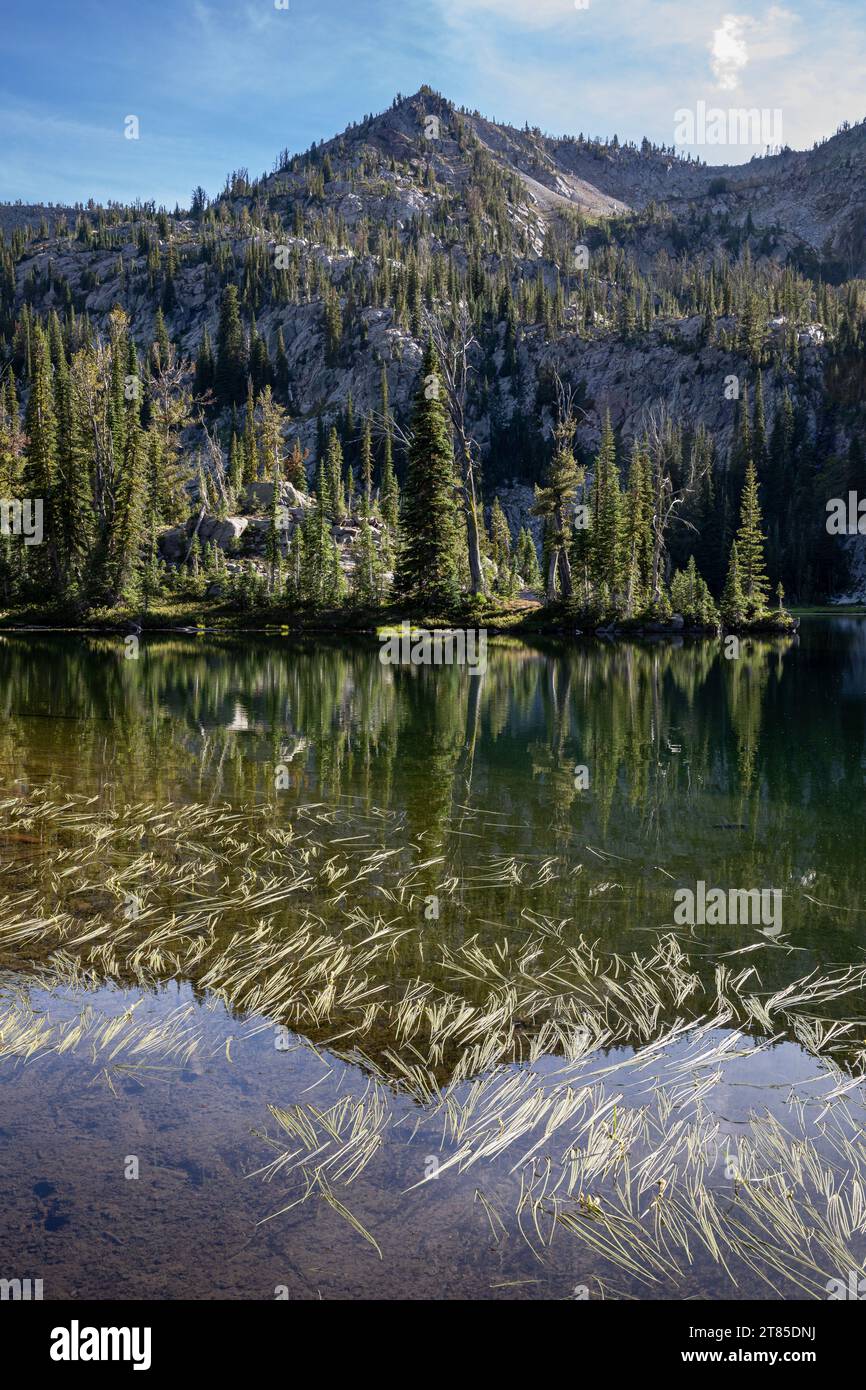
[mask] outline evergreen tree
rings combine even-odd
[[[156,371],[166,370],[170,366],[172,359],[172,350],[162,309],[158,307],[154,321],[154,336],[151,351],[152,360]]]
[[[510,563],[512,544],[511,532],[504,512],[498,497],[495,497],[491,509],[490,532],[490,555],[497,567],[507,568]]]
[[[376,607],[382,603],[384,591],[384,579],[381,560],[367,513],[362,518],[360,529],[355,545],[355,567],[353,577],[353,598],[358,605]]]
[[[630,618],[643,611],[649,602],[652,588],[652,501],[650,493],[649,462],[635,439],[630,466],[624,513],[623,564],[624,588],[624,612]]]
[[[300,438],[296,436],[293,443],[291,451],[286,462],[286,478],[301,492],[307,492],[307,481],[305,465],[305,453],[301,444]]]
[[[83,404],[64,360],[57,379],[59,441],[55,493],[56,540],[61,589],[71,597],[84,597],[95,539],[95,521],[86,428],[82,415]],[[125,455],[128,431],[139,424],[137,407],[134,397],[127,405],[128,420],[118,433]]]
[[[339,605],[345,594],[345,582],[336,545],[332,537],[325,503],[326,499],[320,491],[317,495],[315,505],[307,510],[303,523],[303,569],[301,587],[304,601],[314,608],[325,608]],[[320,476],[323,477],[323,469],[320,464]]]
[[[243,400],[247,381],[247,355],[236,286],[228,285],[223,292],[217,338],[217,358],[215,371],[214,386],[218,401],[222,404],[238,404]]]
[[[269,591],[272,596],[281,585],[282,545],[284,530],[284,512],[281,505],[280,489],[282,480],[279,459],[273,464],[272,481],[272,494],[270,503],[266,544],[266,554],[269,570]]]
[[[106,576],[110,601],[136,605],[141,601],[144,560],[146,484],[144,442],[138,421],[131,412],[126,433],[126,443],[118,498],[107,542]]]
[[[559,421],[554,433],[554,452],[548,468],[544,485],[535,489],[535,501],[531,514],[544,518],[546,525],[545,539],[547,551],[546,591],[548,599],[555,600],[558,587],[564,599],[570,599],[573,589],[569,545],[571,534],[570,512],[581,477],[573,454],[574,422],[570,416]]]
[[[335,365],[338,356],[343,334],[343,322],[339,296],[334,288],[329,282],[327,286],[324,299],[323,320],[326,359],[330,365]]]
[[[372,434],[370,421],[368,417],[364,423],[361,441],[361,462],[362,502],[363,515],[368,519],[372,509]]]
[[[229,475],[228,482],[233,506],[237,506],[244,484],[244,465],[245,461],[243,446],[236,433],[232,431],[229,453]]]
[[[329,519],[335,523],[341,523],[345,516],[346,508],[343,474],[343,453],[336,427],[331,427],[324,463],[325,475],[327,479],[327,502]]]
[[[592,513],[592,575],[598,594],[604,592],[615,605],[619,602],[623,585],[622,518],[621,491],[616,458],[615,440],[608,410],[604,419],[600,447],[595,462]]]
[[[736,540],[732,546],[728,573],[721,600],[721,612],[724,622],[729,626],[734,627],[742,624],[746,616],[746,609],[741,580],[738,548]]]
[[[215,378],[215,364],[207,325],[205,325],[196,361],[195,380],[195,386],[196,394],[203,397],[208,395],[214,388]]]
[[[459,535],[455,497],[455,473],[450,421],[446,413],[436,352],[431,342],[426,349],[411,422],[411,439],[400,520],[401,542],[395,585],[398,596],[438,613],[451,609],[459,597],[458,541]]]
[[[255,402],[252,381],[248,378],[243,439],[244,467],[243,480],[246,485],[255,483],[258,479],[260,470],[260,462],[258,448],[258,439],[255,414]]]
[[[770,587],[765,568],[764,543],[757,477],[754,461],[749,461],[742,495],[740,524],[736,539],[738,552],[741,587],[748,615],[752,617],[760,615],[765,609]]]
[[[540,589],[542,580],[535,543],[529,528],[525,527],[520,530],[516,551],[517,567],[525,586],[530,589]]]
[[[31,384],[25,419],[25,430],[27,438],[26,460],[22,483],[26,498],[42,506],[44,544],[32,548],[39,553],[32,557],[29,566],[34,579],[46,589],[55,581],[57,573],[54,498],[58,468],[57,423],[49,348],[46,335],[38,323],[33,330],[32,343],[33,350]]]
[[[379,488],[380,502],[383,518],[391,530],[392,535],[396,535],[399,518],[400,496],[393,464],[393,441],[387,372],[383,364],[381,376],[381,409],[383,425],[383,449]]]
[[[274,385],[277,392],[284,399],[288,396],[290,375],[288,360],[286,352],[282,327],[278,329],[273,373]]]

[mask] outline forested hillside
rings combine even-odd
[[[665,148],[498,126],[426,89],[301,154],[281,153],[261,178],[236,169],[218,193],[195,188],[188,209],[136,205],[61,209],[4,206],[0,247],[0,497],[43,500],[45,544],[24,546],[14,533],[0,539],[0,597],[6,605],[37,602],[141,608],[166,591],[309,608],[346,604],[376,608],[393,598],[447,614],[472,595],[543,592],[594,622],[684,612],[698,624],[761,614],[770,601],[823,601],[848,590],[858,543],[826,534],[826,501],[866,487],[863,447],[866,311],[866,126],[849,127],[805,154],[785,150],[731,169],[714,169]]]

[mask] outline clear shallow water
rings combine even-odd
[[[329,850],[359,863],[374,850],[391,854],[340,898],[339,885],[317,878],[300,894],[265,909],[234,909],[229,930],[250,935],[265,914],[288,933],[302,903],[331,932],[343,931],[349,900],[394,922],[408,912],[415,936],[373,965],[371,987],[395,995],[414,981],[442,984],[440,952],[527,942],[541,919],[560,924],[559,944],[594,939],[605,956],[648,953],[672,924],[676,886],[773,887],[783,890],[783,936],[771,942],[754,926],[678,931],[698,975],[709,983],[718,962],[759,971],[762,995],[809,975],[864,963],[862,824],[866,698],[866,627],[854,619],[806,623],[797,643],[751,643],[737,662],[725,661],[715,644],[634,646],[493,644],[483,680],[450,670],[384,669],[373,647],[151,638],[129,662],[121,639],[25,635],[0,638],[1,797],[95,798],[87,814],[107,820],[127,805],[172,806],[181,841],[186,805],[259,809],[248,838],[253,856],[265,826],[294,833],[322,808]],[[455,1146],[436,1103],[421,1104],[399,1069],[400,1039],[373,1031],[362,1056],[348,1056],[335,1028],[292,1030],[274,1047],[275,1009],[228,1006],[188,971],[140,987],[103,956],[77,981],[57,972],[56,942],[0,939],[0,1010],[21,1005],[53,1032],[48,1043],[1,1058],[0,1240],[6,1277],[44,1278],[46,1297],[272,1297],[280,1286],[292,1297],[573,1297],[577,1285],[612,1296],[703,1297],[774,1293],[745,1269],[736,1292],[698,1249],[685,1268],[647,1284],[611,1267],[566,1231],[547,1248],[510,1221],[521,1193],[514,1161],[535,1141],[416,1186]],[[732,1196],[724,1151],[756,1112],[789,1122],[791,1086],[816,1118],[834,1084],[785,1019],[774,1029],[746,1028],[706,1099],[717,1131],[707,1183],[724,1201]],[[318,1196],[274,1217],[299,1191],[286,1172],[262,1181],[277,1133],[269,1106],[326,1107],[369,1095],[373,1084],[389,1115],[373,1160],[337,1195],[379,1247]],[[1,890],[15,900],[36,884],[81,924],[66,942],[111,922],[130,849],[111,842],[64,897],[64,855],[80,840],[80,826],[52,833],[26,818],[0,836]],[[593,1055],[586,1074],[607,1073],[621,1109],[645,1106],[657,1082],[677,1068],[693,1091],[705,1073],[686,1035],[641,1066],[632,1047],[608,1047]],[[173,889],[171,873],[141,897],[159,921],[232,880],[233,864],[210,882]],[[130,1026],[160,1025],[160,1047],[107,1047],[92,1030],[132,1009]],[[563,1076],[564,1058],[555,1050],[504,1067],[543,1091]],[[861,997],[822,1000],[819,1016],[843,1021],[864,1016]],[[659,1030],[702,1013],[695,997],[660,1009]],[[854,1028],[835,1059],[850,1064],[863,1032]],[[58,1053],[57,1040],[90,1009],[85,1029]],[[465,1105],[475,1077],[454,1087],[454,1104]],[[440,917],[425,919],[422,905],[436,892]],[[856,1125],[862,1103],[858,1088],[846,1095]],[[453,1059],[445,1056],[436,1075],[446,1088]],[[726,1035],[714,1029],[700,1046],[711,1051]],[[475,1002],[479,983],[468,977],[459,986]],[[123,1176],[131,1155],[139,1159],[138,1179]],[[588,768],[589,787],[574,785],[577,766]],[[505,1218],[502,1231],[475,1193]],[[559,1134],[538,1151],[554,1155]]]

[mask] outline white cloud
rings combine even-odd
[[[718,85],[724,90],[734,90],[739,84],[741,74],[749,60],[748,48],[745,40],[745,30],[750,21],[746,17],[730,14],[723,16],[721,25],[713,33],[711,47],[711,66]]]

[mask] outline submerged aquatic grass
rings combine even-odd
[[[585,1247],[605,1277],[651,1290],[679,1287],[696,1259],[710,1260],[733,1286],[748,1271],[773,1289],[818,1296],[839,1270],[861,1269],[866,1248],[866,1147],[863,1140],[866,963],[810,970],[779,983],[774,962],[785,947],[760,936],[722,960],[674,930],[655,931],[640,952],[613,952],[540,909],[546,885],[579,876],[590,900],[615,889],[605,855],[593,850],[586,865],[492,854],[465,865],[408,838],[401,816],[379,809],[317,802],[293,807],[291,824],[276,823],[273,805],[131,804],[110,809],[45,788],[0,801],[0,855],[14,869],[16,836],[28,835],[27,886],[0,901],[0,959],[8,982],[0,1006],[0,1060],[27,1065],[49,1054],[82,1057],[98,1068],[184,1066],[203,1045],[191,1004],[156,1022],[136,1020],[137,1002],[113,1016],[87,1004],[86,994],[109,979],[140,997],[167,980],[183,980],[257,1031],[282,1028],[367,1075],[365,1091],[320,1107],[313,1099],[271,1105],[259,1140],[275,1155],[250,1176],[285,1190],[270,1220],[311,1199],[325,1202],[381,1255],[376,1235],[353,1213],[349,1188],[374,1176],[384,1151],[436,1139],[437,1171],[406,1185],[417,1191],[436,1179],[471,1174],[479,1214],[498,1242],[515,1233],[543,1262],[555,1241],[571,1238]],[[808,1079],[788,1096],[789,1127],[767,1109],[752,1113],[745,1131],[733,1137],[718,1104],[733,1066],[748,1067],[780,1042],[796,1043],[813,1061]],[[32,988],[60,997],[70,990],[86,1002],[72,1018],[32,1007]],[[459,930],[432,931],[424,910],[432,895],[459,914]],[[496,922],[497,892],[508,907],[508,926]],[[458,807],[461,833],[472,827],[474,812]],[[509,1201],[484,1189],[490,1173]],[[415,1107],[411,1127],[395,1098]]]

